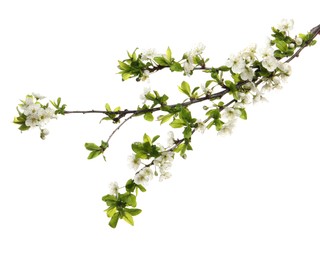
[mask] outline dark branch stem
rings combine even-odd
[[[107,115],[119,115],[122,117],[128,114],[132,114],[137,115],[144,114],[150,112],[152,113],[161,110],[161,107],[155,107],[155,108],[136,110],[131,110],[111,111],[96,110],[76,111],[66,111],[63,113],[68,114],[76,114],[76,113],[80,114],[101,113]],[[205,101],[206,100],[210,100],[220,98],[224,96],[226,94],[230,92],[229,88],[214,94],[208,95],[205,96],[197,99],[191,99],[190,101],[182,103],[178,103],[171,105],[167,107],[173,108],[179,105],[186,107],[190,106],[190,105]]]
[[[109,144],[109,142],[112,137],[125,123],[132,118],[135,114],[132,114],[127,118],[120,124],[115,128],[108,138],[106,142]]]
[[[304,45],[300,47],[298,51],[291,56],[291,57],[284,62],[288,63],[295,58],[299,57],[299,55],[303,50],[305,48],[313,41],[318,34],[320,34],[320,23],[319,25],[311,29],[310,34],[311,32],[312,36]]]

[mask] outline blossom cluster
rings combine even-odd
[[[134,182],[137,184],[145,185],[152,180],[154,176],[159,176],[159,180],[160,182],[164,180],[168,179],[172,176],[169,170],[171,168],[174,158],[174,153],[171,147],[174,146],[174,135],[171,130],[168,134],[167,144],[168,142],[168,148],[165,148],[160,144],[157,145],[159,151],[159,155],[150,162],[144,164],[141,159],[135,154],[130,155],[128,158],[128,163],[129,167],[136,171],[137,171],[134,177]],[[138,170],[141,165],[145,165],[139,170]]]
[[[54,108],[49,107],[49,104],[44,105],[40,103],[40,100],[44,99],[45,97],[35,93],[32,93],[32,95],[27,95],[25,99],[20,102],[22,102],[19,106],[22,111],[18,110],[19,116],[14,119],[14,123],[18,124],[20,125],[19,129],[22,131],[37,127],[40,129],[40,135],[41,139],[45,139],[48,134],[49,134],[49,130],[43,127],[52,119],[56,117]]]

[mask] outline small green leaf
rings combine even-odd
[[[130,71],[130,69],[131,69],[129,65],[121,61],[118,61],[119,65],[118,67],[122,70],[126,71]]]
[[[95,158],[101,154],[101,151],[94,151],[90,152],[89,156],[86,158],[90,160],[91,159]]]
[[[148,112],[144,114],[144,119],[147,121],[152,122],[154,119],[154,117],[151,112]]]
[[[146,192],[146,190],[143,185],[139,184],[135,184],[137,185],[135,186],[139,188],[141,192]]]
[[[25,131],[29,129],[30,129],[30,127],[25,125],[26,124],[22,124],[18,129],[21,131]]]
[[[166,115],[162,115],[158,117],[158,120],[162,121],[159,123],[162,124],[170,120],[173,115],[174,114],[168,114]]]
[[[133,216],[135,216],[141,213],[143,211],[140,209],[133,209],[125,208],[124,211],[127,212]]]
[[[286,52],[288,50],[288,46],[286,42],[281,40],[276,40],[276,45],[278,49],[282,52]]]
[[[87,150],[94,151],[99,151],[102,149],[100,147],[93,143],[85,143],[85,147]]]
[[[159,135],[157,135],[153,137],[152,142],[153,143],[157,140],[159,140],[157,139],[161,136]]]
[[[178,62],[173,62],[171,66],[170,65],[170,70],[173,71],[180,72],[184,70],[180,63]]]
[[[170,126],[173,128],[180,128],[184,126],[185,124],[186,123],[182,120],[180,119],[176,119],[174,120],[170,123]]]
[[[168,47],[166,51],[166,57],[168,62],[171,62],[172,57],[172,53],[170,48]]]
[[[168,63],[167,63],[165,58],[161,57],[154,57],[154,61],[160,65],[160,66],[164,66],[167,67],[168,65]]]
[[[104,211],[106,212],[108,217],[111,218],[117,211],[116,207],[114,206],[109,207],[107,210]]]
[[[190,139],[192,135],[192,130],[190,126],[189,126],[185,127],[185,128],[183,132],[184,138],[186,139]]]
[[[107,111],[112,111],[110,106],[107,102],[105,105],[106,112]]]
[[[185,81],[184,80],[180,86],[178,86],[178,87],[180,91],[190,97],[191,95],[190,90],[191,92],[190,87],[190,85]]]
[[[145,133],[143,137],[144,144],[145,143],[149,143],[151,146],[152,143],[151,138]]]
[[[247,118],[247,114],[245,109],[244,108],[240,108],[239,111],[241,112],[240,117],[242,119],[246,120]]]
[[[119,212],[116,212],[112,217],[109,223],[109,227],[110,226],[113,228],[115,228],[117,225],[119,218]]]
[[[123,220],[124,220],[128,223],[133,226],[134,225],[134,221],[132,215],[128,212],[125,211],[124,213]]]
[[[113,195],[109,194],[104,196],[103,195],[102,200],[107,203],[108,206],[112,206],[115,205],[115,204],[117,200],[117,198]]]
[[[218,70],[223,71],[229,71],[230,69],[230,68],[226,66],[222,66],[218,68]]]

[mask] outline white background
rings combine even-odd
[[[248,120],[239,123],[233,135],[226,138],[217,137],[214,130],[194,136],[193,149],[185,162],[177,157],[172,171],[173,179],[160,183],[155,179],[147,188],[147,193],[138,195],[138,206],[144,210],[136,219],[134,228],[120,220],[115,231],[109,227],[101,197],[108,193],[109,182],[117,181],[121,184],[134,174],[126,165],[131,142],[140,140],[144,132],[166,135],[168,128],[160,128],[157,123],[145,123],[141,120],[130,120],[111,141],[106,163],[100,158],[88,162],[84,143],[105,140],[115,127],[111,122],[99,124],[100,116],[80,115],[69,115],[50,122],[48,127],[51,132],[46,141],[39,139],[37,130],[20,133],[12,122],[19,99],[34,91],[53,99],[61,96],[69,110],[86,109],[102,109],[107,101],[112,107],[120,105],[124,108],[136,108],[144,85],[131,80],[123,83],[117,73],[117,60],[126,58],[126,50],[155,48],[160,52],[170,46],[174,56],[179,57],[200,41],[207,46],[205,56],[210,57],[212,65],[218,66],[224,63],[231,53],[236,53],[253,42],[263,45],[271,27],[284,18],[295,19],[294,33],[305,32],[319,24],[319,14],[314,1],[305,0],[298,5],[291,1],[173,1],[57,1],[25,1],[3,0],[0,5],[0,83],[1,89],[0,134],[0,258],[5,260],[20,259],[209,259],[309,259],[320,259],[320,220],[319,111],[319,46],[304,50],[299,58],[292,62],[293,74],[283,89],[268,96],[269,102],[248,107]],[[150,85],[161,92],[177,93],[177,85],[184,79],[180,75],[161,72],[150,79]],[[186,79],[195,86],[206,80],[206,75],[199,73],[194,77]]]

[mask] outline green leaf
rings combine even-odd
[[[118,67],[122,70],[126,71],[130,71],[131,67],[127,64],[121,61],[118,61],[119,65]]]
[[[173,115],[174,114],[168,114],[166,115],[162,115],[158,117],[158,120],[162,121],[159,123],[162,124],[170,120]]]
[[[94,151],[90,152],[89,156],[86,158],[90,160],[91,159],[95,158],[101,154],[103,152],[99,151]]]
[[[286,52],[288,50],[288,46],[286,42],[281,40],[276,40],[276,45],[279,50],[283,52]]]
[[[170,70],[173,71],[180,72],[184,70],[180,63],[178,62],[173,62],[171,66],[170,65]]]
[[[240,108],[239,111],[241,112],[240,117],[242,119],[246,120],[247,118],[247,114],[245,109],[244,108]]]
[[[136,188],[137,186],[141,192],[146,192],[146,190],[143,185],[139,184],[136,184]]]
[[[125,208],[124,211],[127,212],[133,216],[135,216],[141,213],[143,211],[140,209],[135,209]]]
[[[85,147],[87,150],[94,151],[99,151],[102,149],[100,147],[93,143],[85,143]]]
[[[30,127],[25,125],[26,124],[22,124],[18,129],[21,131],[25,131],[29,129],[30,129]]]
[[[161,57],[154,57],[154,61],[160,65],[161,66],[167,67],[168,65],[168,63],[167,63],[165,58]]]
[[[117,200],[117,198],[113,195],[109,194],[104,196],[103,195],[102,200],[107,203],[108,207],[109,206],[115,205],[112,203],[115,203]]]
[[[186,123],[182,120],[180,119],[176,119],[174,120],[170,123],[170,126],[173,128],[180,128],[184,126],[185,124]]]
[[[184,138],[186,139],[190,139],[192,135],[192,130],[190,126],[189,126],[185,127],[185,128],[183,132]]]
[[[110,106],[107,102],[105,105],[106,112],[107,111],[112,111]]]
[[[133,192],[136,186],[136,184],[135,184],[133,179],[129,179],[126,183],[125,187],[127,192]]]
[[[144,144],[145,143],[149,143],[151,146],[152,143],[151,138],[145,133],[143,137]]]
[[[184,80],[180,86],[178,86],[178,87],[180,91],[190,97],[191,95],[190,90],[191,92],[190,87],[190,85],[185,81]]]
[[[230,69],[230,68],[226,66],[222,66],[218,68],[218,70],[223,71],[229,71]]]
[[[122,200],[129,206],[136,207],[137,203],[136,202],[136,196],[134,194],[130,193],[127,192],[127,193],[119,195],[121,197],[121,201]]]
[[[122,79],[123,81],[127,80],[131,77],[131,73],[122,73]]]
[[[119,212],[116,212],[112,217],[109,223],[109,227],[110,226],[113,228],[115,228],[117,225],[119,218]]]
[[[133,226],[134,225],[134,221],[132,215],[128,212],[125,211],[124,213],[123,220],[124,220],[128,223]]]
[[[148,112],[144,114],[144,119],[147,121],[152,122],[154,119],[154,117],[151,112]]]
[[[221,130],[224,123],[222,123],[224,122],[219,119],[215,119],[214,121],[215,127],[216,125],[216,130],[219,131]]]
[[[157,135],[153,137],[152,142],[153,143],[157,140],[159,140],[157,139],[161,136],[159,135]]]
[[[171,62],[172,57],[172,53],[170,48],[168,47],[166,51],[166,57],[168,62]]]
[[[106,212],[108,217],[111,218],[117,211],[116,207],[114,206],[109,207],[107,210],[104,211]]]

